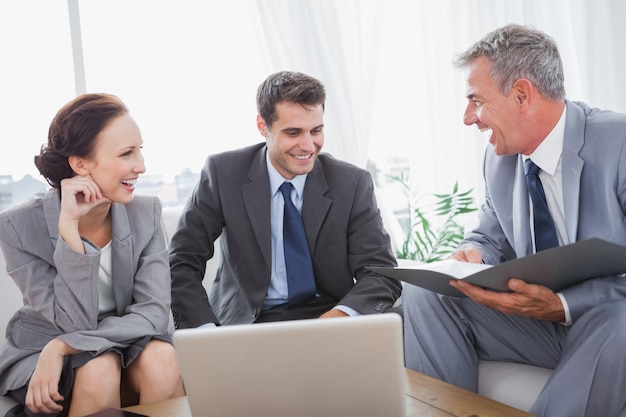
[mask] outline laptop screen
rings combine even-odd
[[[174,332],[174,340],[192,416],[197,417],[252,417],[314,417],[343,416],[376,417],[387,416],[402,417],[406,413],[404,360],[403,355],[401,317],[395,313],[342,318],[303,320],[178,330]]]

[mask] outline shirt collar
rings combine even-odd
[[[277,193],[280,186],[286,181],[291,182],[296,191],[298,197],[302,198],[304,188],[306,180],[308,174],[297,175],[293,178],[289,180],[285,179],[274,167],[271,162],[269,158],[269,154],[266,149],[266,160],[267,170],[269,175],[271,196],[273,196]]]
[[[564,106],[564,109],[558,122],[552,130],[535,150],[531,155],[524,156],[524,160],[530,158],[537,166],[550,175],[555,175],[559,161],[560,160],[563,148],[565,125],[567,106]]]

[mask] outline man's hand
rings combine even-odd
[[[482,263],[482,256],[479,250],[470,246],[463,246],[454,253],[448,258],[451,258],[463,262],[478,263]]]
[[[327,318],[342,317],[346,317],[349,315],[344,312],[338,309],[332,309],[327,312],[321,315],[320,318]]]
[[[513,314],[527,317],[535,319],[557,322],[565,322],[565,316],[564,308],[558,295],[548,288],[540,285],[528,284],[519,279],[511,278],[508,282],[508,286],[513,292],[509,293],[486,290],[482,288],[471,284],[462,280],[451,280],[450,284],[476,302],[482,305],[499,311],[506,314]]]

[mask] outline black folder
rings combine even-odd
[[[590,278],[612,276],[626,273],[626,247],[597,238],[593,238],[571,244],[553,248],[531,255],[492,266],[488,265],[467,264],[451,259],[439,262],[418,264],[405,267],[366,267],[370,270],[390,278],[402,281],[440,293],[452,296],[465,296],[449,284],[450,279],[461,279],[481,287],[498,291],[509,291],[507,283],[510,278],[518,278],[528,283],[543,285],[557,292]],[[465,276],[463,270],[469,271]]]

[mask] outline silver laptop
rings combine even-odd
[[[405,379],[401,317],[395,314],[378,314],[346,318],[316,319],[196,329],[184,329],[175,331],[173,336],[191,412],[193,417],[400,417],[406,416]]]

